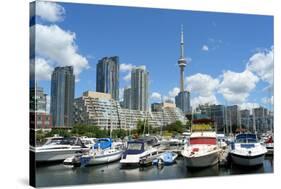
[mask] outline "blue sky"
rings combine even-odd
[[[73,60],[77,61],[76,77],[80,79],[75,84],[75,97],[81,96],[82,92],[88,90],[95,90],[96,66],[98,60],[105,56],[119,56],[121,65],[120,74],[120,89],[130,85],[128,74],[131,67],[145,65],[150,74],[150,102],[156,102],[160,100],[160,95],[166,98],[173,98],[178,91],[179,83],[179,69],[176,63],[179,57],[180,25],[184,24],[185,55],[189,62],[185,70],[186,88],[191,91],[193,105],[195,106],[201,103],[238,104],[244,107],[254,106],[260,104],[269,107],[273,94],[266,88],[272,88],[273,82],[273,17],[267,16],[217,13],[173,10],[122,7],[64,3],[47,3],[38,5],[36,22],[42,29],[36,29],[36,36],[40,39],[35,58],[40,58],[41,62],[36,59],[35,62],[38,68],[38,84],[44,87],[46,93],[50,94],[50,74],[53,67],[60,65],[76,64]],[[51,46],[61,44],[61,48],[67,49],[67,57],[62,49],[61,55],[56,53]],[[55,34],[61,35],[56,44]],[[47,47],[44,43],[50,43]],[[73,57],[70,61],[66,59]]]

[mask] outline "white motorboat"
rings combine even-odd
[[[97,140],[95,144],[92,148],[92,149],[87,152],[83,154],[79,154],[68,158],[64,160],[63,164],[68,167],[73,167],[88,166],[93,165],[104,164],[120,160],[123,150],[113,145],[112,140],[109,138],[104,138],[100,139],[97,139]]]
[[[61,161],[82,151],[88,149],[79,138],[75,137],[64,138],[60,137],[53,137],[55,138],[50,138],[43,146],[37,147],[31,147],[30,150],[34,152],[35,152],[35,158],[36,162],[44,162],[57,161]]]
[[[131,166],[136,166],[152,164],[152,161],[157,158],[160,154],[158,141],[152,138],[148,139],[149,138],[143,138],[145,139],[140,139],[127,142],[127,147],[125,152],[124,152],[120,161],[122,167]]]
[[[254,166],[258,165],[263,164],[264,158],[267,151],[266,147],[259,143],[255,134],[238,134],[235,139],[234,143],[231,144],[231,151],[230,151],[232,162],[238,165],[245,166]]]
[[[187,167],[196,168],[206,167],[214,165],[218,163],[219,158],[219,154],[221,150],[218,145],[217,142],[216,134],[215,132],[207,131],[204,131],[200,132],[193,132],[190,137],[189,144],[190,145],[185,145],[184,150],[181,151],[182,156],[184,157],[185,161]]]

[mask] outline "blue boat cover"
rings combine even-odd
[[[170,152],[165,152],[162,157],[163,157],[163,161],[166,163],[172,163],[173,161],[173,154]]]
[[[127,148],[125,152],[124,151],[124,155],[131,154],[139,154],[144,152],[144,142],[142,141],[128,141],[127,144]]]
[[[103,149],[110,148],[112,145],[112,139],[110,138],[101,138],[99,139],[98,139],[96,143],[95,143],[93,147],[95,149],[99,149],[97,148]]]

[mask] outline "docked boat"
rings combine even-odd
[[[219,158],[219,154],[221,150],[218,145],[217,143],[216,134],[215,132],[210,132],[204,131],[206,132],[195,132],[191,134],[190,138],[189,145],[186,145],[184,149],[181,153],[185,160],[186,164],[187,167],[191,167],[195,168],[206,167],[214,165],[218,163]]]
[[[63,164],[68,167],[73,167],[88,166],[93,165],[104,164],[120,160],[123,151],[119,146],[115,146],[110,138],[103,138],[101,139],[97,139],[96,142],[92,148],[92,149],[85,153],[75,155],[64,160]]]
[[[177,156],[178,158],[178,154],[173,152],[165,152],[163,153],[157,158],[153,160],[152,164],[155,165],[171,165],[175,163],[176,161]]]
[[[147,165],[152,164],[152,161],[157,158],[161,154],[159,150],[159,145],[158,141],[154,138],[148,137],[150,138],[145,138],[134,140],[133,140],[127,142],[127,147],[121,158],[120,163],[122,167],[132,166],[136,166]]]
[[[86,146],[89,148],[91,148],[95,143],[96,138],[92,138],[86,137],[85,136],[80,138],[81,140],[84,144]]]
[[[266,147],[259,143],[257,139],[257,135],[255,134],[238,134],[235,138],[235,142],[231,144],[231,151],[230,151],[232,162],[238,165],[245,166],[254,166],[258,165],[263,164],[264,158],[267,151]]]
[[[88,149],[83,143],[80,138],[76,137],[70,137],[66,138],[60,137],[51,137],[53,138],[49,138],[45,144],[39,147],[31,147],[31,151],[35,152],[35,158],[36,162],[43,162],[58,161],[62,161],[67,158],[76,154],[84,150],[88,150]]]
[[[264,143],[267,150],[267,154],[269,155],[273,155],[274,151],[274,145],[273,136],[272,135],[268,137],[268,138]]]
[[[217,134],[217,138],[218,144],[221,149],[226,149],[228,145],[227,146],[226,138],[224,134]]]

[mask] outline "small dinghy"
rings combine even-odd
[[[154,160],[153,161],[153,165],[170,165],[175,163],[177,161],[175,161],[178,155],[177,153],[171,152],[166,152],[162,154],[159,157]]]

